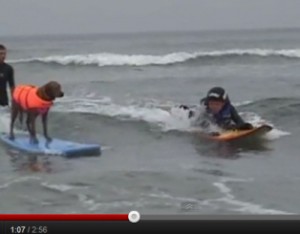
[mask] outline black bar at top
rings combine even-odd
[[[5,231],[0,233],[11,234],[66,234],[70,233],[75,234],[92,234],[121,232],[125,233],[128,231],[140,231],[138,232],[146,231],[150,232],[163,231],[167,233],[174,231],[186,233],[192,231],[204,233],[204,231],[208,231],[208,233],[215,231],[222,233],[232,231],[239,231],[243,234],[246,230],[249,232],[266,231],[270,232],[277,231],[281,233],[300,233],[300,220],[284,220],[280,221],[276,220],[230,220],[200,220],[186,221],[188,220],[180,221],[179,220],[173,221],[144,221],[142,220],[137,223],[131,223],[128,221],[34,221],[4,221],[1,223],[5,224]]]

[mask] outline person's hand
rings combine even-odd
[[[193,112],[195,111],[190,110],[190,108],[186,105],[180,105],[179,108],[185,110],[189,110],[188,114],[188,118],[189,118],[193,117],[195,113]]]
[[[254,128],[252,124],[248,123],[245,123],[237,127],[237,129],[242,130],[250,130]]]
[[[186,105],[180,105],[179,108],[186,110],[188,110],[190,108]]]

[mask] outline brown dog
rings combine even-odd
[[[20,120],[22,121],[23,112],[27,114],[26,124],[27,128],[30,135],[30,141],[33,143],[38,143],[38,138],[37,140],[36,134],[35,121],[38,116],[41,115],[43,128],[44,137],[49,141],[52,141],[48,134],[47,127],[47,121],[48,113],[55,99],[63,97],[64,93],[62,92],[61,85],[55,81],[51,81],[40,87],[33,86],[29,85],[19,85],[14,88],[11,109],[10,137],[13,141],[14,137],[15,139],[13,130],[15,121],[18,115],[20,115]]]

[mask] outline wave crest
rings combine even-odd
[[[92,54],[58,55],[44,57],[40,57],[20,59],[9,61],[12,63],[32,63],[36,62],[49,64],[70,65],[93,65],[101,67],[106,66],[136,66],[159,65],[169,65],[179,63],[185,63],[191,61],[199,60],[224,59],[224,60],[228,59],[239,58],[239,59],[253,57],[260,57],[264,58],[275,57],[290,59],[300,59],[300,49],[281,50],[263,49],[233,49],[231,50],[226,50],[202,52],[177,52],[161,55],[133,54],[134,55],[125,54],[103,53]]]

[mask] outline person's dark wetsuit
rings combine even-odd
[[[214,114],[208,109],[207,104],[206,98],[202,100],[204,107],[205,105],[206,111],[204,114],[204,118],[217,125],[223,129],[247,129],[252,127],[241,118],[234,106],[230,103],[229,99],[226,100],[224,105],[222,109],[219,113],[215,114]],[[202,124],[205,125],[205,123]]]
[[[5,63],[0,63],[0,106],[8,106],[8,100],[7,87],[7,83],[12,91],[15,85],[14,78],[14,69],[9,64]]]
[[[201,120],[200,125],[205,128],[209,127],[209,122],[213,123],[217,125],[223,129],[229,130],[230,129],[250,129],[254,127],[250,123],[246,123],[240,116],[235,108],[231,103],[228,96],[223,88],[219,87],[215,87],[209,90],[206,97],[200,100],[200,104],[205,106],[205,112],[200,117]],[[208,107],[208,100],[219,100],[224,102],[224,106],[219,112],[215,114],[210,111]],[[195,115],[195,111],[189,110],[189,119]],[[185,109],[190,109],[186,106],[181,104],[181,107]]]

